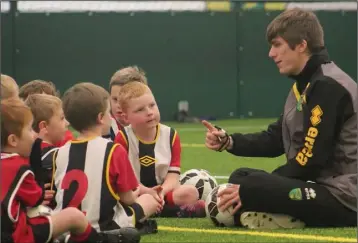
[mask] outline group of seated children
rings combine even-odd
[[[148,85],[145,74],[136,67],[127,67],[116,72],[110,82],[110,92],[99,86],[92,83],[78,83],[67,90],[60,99],[53,83],[39,80],[30,81],[19,89],[15,81],[7,75],[1,75],[1,157],[2,163],[1,174],[3,181],[1,186],[2,220],[2,240],[13,242],[48,242],[61,236],[68,242],[139,242],[141,234],[156,232],[156,222],[149,217],[205,217],[205,202],[199,199],[199,193],[194,186],[183,185],[179,184],[181,147],[178,134],[174,129],[160,123],[160,113],[152,92]],[[34,215],[28,211],[40,205],[47,205],[54,210],[50,213],[44,213],[38,209]],[[68,129],[69,124],[78,132],[76,139]]]

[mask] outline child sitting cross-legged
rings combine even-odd
[[[116,137],[115,142],[119,143],[127,149],[129,158],[136,176],[140,182],[140,195],[147,194],[156,195],[158,186],[161,188],[158,199],[160,203],[165,203],[164,209],[160,214],[161,217],[205,217],[205,201],[199,200],[199,195],[198,191],[194,186],[188,185],[180,185],[179,181],[180,173],[181,147],[178,133],[172,128],[160,123],[160,113],[155,99],[149,87],[141,82],[131,82],[122,86],[119,92],[119,104],[126,119],[130,125],[123,128]]]

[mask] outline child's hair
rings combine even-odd
[[[99,86],[92,83],[82,82],[84,83],[79,83],[73,86],[65,92],[62,99],[63,101],[63,107],[66,119],[67,119],[73,128],[80,132],[81,132],[97,125],[97,121],[99,113],[105,113],[109,105],[109,93],[103,88]]]
[[[1,100],[6,99],[13,97],[17,97],[18,96],[19,88],[15,80],[11,77],[7,75],[1,74]]]
[[[23,101],[18,98],[9,98],[1,101],[1,147],[8,145],[8,137],[12,134],[17,135],[15,136],[21,137],[23,129],[27,123],[31,121],[33,118],[30,108],[25,105]]]
[[[54,115],[58,110],[62,109],[62,102],[58,97],[46,94],[30,94],[25,101],[25,104],[30,108],[34,118],[33,123],[33,130],[38,133],[40,131],[39,128],[39,123],[42,121],[50,122],[49,121]]]
[[[52,82],[48,81],[38,80],[34,80],[25,84],[21,87],[20,88],[19,95],[22,99],[26,100],[29,95],[36,94],[46,94],[59,97],[59,93],[56,89],[55,85]]]
[[[146,85],[144,83],[138,82],[131,82],[122,86],[121,90],[119,92],[119,103],[122,109],[125,110],[128,108],[128,102],[132,99],[140,97],[145,94],[148,93],[152,93],[151,89]]]
[[[111,88],[115,85],[122,86],[130,82],[136,81],[139,82],[143,83],[147,85],[148,84],[146,76],[144,71],[136,66],[131,66],[120,69],[114,73],[110,81],[110,85],[109,89],[111,92]]]

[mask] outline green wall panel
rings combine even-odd
[[[18,14],[14,23],[10,14],[1,14],[2,53],[1,60],[2,72],[14,75],[18,82],[22,84],[33,79],[52,80],[62,92],[77,82],[86,81],[97,83],[107,88],[110,77],[119,68],[130,65],[138,65],[146,71],[150,85],[157,99],[164,120],[172,120],[179,100],[189,100],[191,114],[197,116],[213,116],[219,118],[227,118],[231,112],[238,117],[276,117],[281,113],[284,102],[293,80],[280,76],[276,66],[268,56],[269,46],[265,39],[266,26],[279,12],[252,11],[231,13],[134,13],[55,13],[48,14],[22,13]],[[316,12],[324,28],[326,44],[332,59],[353,78],[357,78],[357,64],[356,55],[357,31],[356,12],[321,12]]]
[[[164,120],[172,119],[177,107],[177,102],[184,99],[189,101],[191,113],[200,116],[209,115],[223,117],[236,110],[236,95],[235,18],[235,14],[216,14],[212,16],[208,13],[195,14],[191,13],[184,13],[173,16],[169,13],[154,14],[148,13],[131,15],[127,14],[70,14],[20,14],[17,20],[17,45],[20,51],[17,58],[18,74],[18,81],[23,82],[37,78],[52,80],[63,91],[76,82],[83,81],[90,81],[107,87],[110,76],[117,69],[126,65],[136,64],[143,68],[147,73],[150,84],[157,98]],[[225,106],[221,106],[221,101],[225,102]]]
[[[281,76],[280,75],[276,66],[268,56],[269,46],[265,39],[265,35],[267,24],[274,18],[262,12],[247,12],[239,14],[237,19],[239,36],[237,41],[237,45],[239,50],[238,54],[239,86],[238,94],[239,98],[238,105],[240,115],[246,117],[270,117],[279,115],[287,95],[287,92],[292,83],[292,81]]]
[[[13,55],[14,47],[13,42],[14,44],[13,35],[13,25],[12,16],[9,12],[7,13],[1,13],[0,17],[1,19],[1,73],[7,74],[13,76],[14,76],[14,62]]]

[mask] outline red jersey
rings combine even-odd
[[[13,154],[1,153],[1,198],[2,212],[1,210],[2,233],[5,232],[11,235],[14,242],[29,243],[36,242],[32,231],[31,222],[35,222],[37,218],[29,219],[26,214],[26,207],[34,207],[40,205],[43,200],[43,190],[36,182],[33,173],[30,168],[28,159],[20,156],[17,154]]]
[[[63,140],[55,144],[54,145],[54,146],[59,147],[63,146],[65,144],[69,141],[74,139],[74,137],[70,130],[67,130],[65,134],[65,136]]]
[[[58,147],[54,145],[46,142],[44,141],[42,141],[41,145],[41,149],[44,150],[45,148],[52,147]]]

